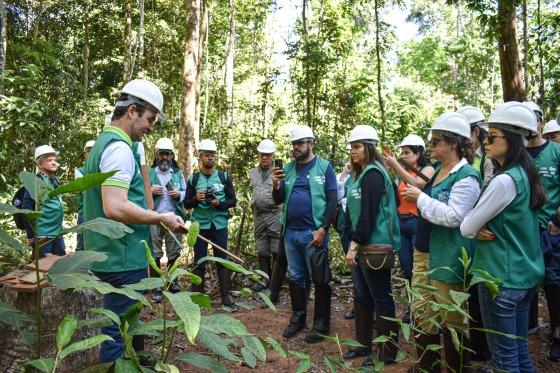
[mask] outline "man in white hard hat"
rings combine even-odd
[[[552,361],[560,360],[560,245],[555,246],[551,244],[560,232],[560,223],[557,213],[560,203],[560,144],[543,139],[541,135],[543,124],[543,112],[534,102],[528,101],[523,103],[533,110],[538,120],[538,133],[531,135],[528,140],[527,151],[533,158],[543,186],[547,193],[547,199],[544,206],[539,210],[539,223],[541,235],[541,246],[545,255],[545,277],[543,285],[548,307],[553,341],[549,348],[548,356]],[[529,331],[538,331],[538,305],[537,296],[535,296],[531,305],[529,320]]]
[[[251,202],[251,206],[254,216],[254,232],[255,242],[258,254],[259,269],[266,273],[270,276],[272,272],[272,265],[275,260],[278,253],[281,235],[280,218],[281,210],[275,203],[272,197],[272,180],[270,175],[274,167],[274,154],[276,151],[276,145],[269,139],[265,139],[257,145],[257,157],[260,164],[249,170],[249,181],[252,188]],[[263,289],[257,285],[255,290],[259,291]]]
[[[293,313],[288,326],[283,333],[284,338],[294,338],[306,325],[306,300],[307,290],[311,285],[308,278],[310,276],[314,285],[315,293],[314,321],[312,330],[305,337],[306,343],[315,343],[323,340],[322,335],[327,335],[330,330],[331,290],[330,284],[331,274],[328,259],[328,230],[337,205],[337,187],[336,176],[332,167],[328,161],[313,154],[315,138],[311,129],[307,125],[293,127],[290,135],[295,160],[287,164],[283,170],[278,169],[272,172],[273,188],[273,198],[277,204],[283,203],[282,223],[284,231],[284,241],[288,264],[288,275],[292,309]]]
[[[209,139],[205,139],[200,142],[198,149],[200,171],[190,176],[188,181],[187,194],[184,200],[184,207],[192,210],[191,220],[200,223],[200,235],[208,239],[227,250],[228,232],[228,209],[235,207],[237,201],[232,181],[227,172],[218,171],[215,166],[215,161],[217,149],[215,142]],[[239,308],[230,292],[231,288],[231,271],[217,262],[216,266],[222,304],[235,311]],[[208,246],[203,240],[197,239],[194,248],[194,263],[197,264],[200,259],[207,256]],[[192,271],[202,278],[202,283],[198,285],[192,285],[192,291],[204,292],[205,263],[201,263]],[[214,256],[227,259],[226,254],[218,250],[213,251]]]
[[[162,213],[172,212],[184,219],[186,218],[182,209],[182,203],[185,197],[186,189],[185,179],[174,158],[174,148],[173,141],[169,138],[160,138],[156,143],[156,157],[148,173],[151,186],[151,194],[153,195],[155,211]],[[164,254],[163,245],[165,242],[165,253],[167,257],[167,268],[171,268],[180,255],[181,247],[168,231],[158,225],[152,225],[151,229],[153,249],[156,255],[156,263],[161,269],[161,260]],[[157,288],[152,291],[152,299],[157,303],[161,302],[163,294],[161,288]],[[176,293],[182,291],[175,281],[169,288],[169,292]],[[178,241],[182,242],[182,234],[174,234]]]
[[[78,203],[77,210],[78,214],[77,219],[77,224],[79,225],[83,223],[83,192],[78,193]],[[90,140],[85,143],[82,155],[84,161],[86,160],[95,142],[94,140]],[[76,251],[80,251],[84,250],[84,242],[82,233],[77,233]],[[75,179],[82,177],[84,172],[84,166],[75,168]]]
[[[560,143],[560,124],[556,121],[558,120],[553,119],[548,122],[544,125],[543,132],[543,136],[546,140],[551,141],[556,143]]]
[[[108,257],[105,261],[92,263],[91,269],[101,280],[117,287],[138,282],[147,276],[148,264],[142,240],[149,242],[151,238],[149,225],[157,225],[163,223],[173,231],[180,229],[184,223],[182,219],[173,213],[161,213],[147,209],[144,181],[132,149],[132,141],[142,141],[143,136],[151,132],[154,124],[158,117],[162,117],[163,95],[155,84],[142,78],[128,82],[122,89],[115,105],[110,125],[105,126],[95,143],[86,162],[84,175],[100,172],[118,171],[99,187],[89,189],[84,192],[84,218],[85,222],[101,217],[115,220],[128,225],[133,231],[117,241],[92,231],[84,232],[85,249],[103,253]],[[101,329],[103,333],[112,337],[114,341],[106,341],[100,346],[100,362],[114,362],[122,356],[124,344],[118,326],[114,324]],[[103,307],[120,315],[137,301],[118,294],[106,294]],[[143,336],[134,336],[132,343],[136,351],[144,350]]]
[[[34,232],[33,228],[29,220],[25,219],[25,228],[29,245],[33,246],[36,238],[43,245],[40,250],[40,258],[45,257],[47,253],[62,256],[66,255],[64,239],[61,235],[64,215],[64,207],[60,195],[48,199],[42,202],[39,209],[42,213],[37,222],[37,232]],[[59,184],[58,180],[55,176],[59,166],[57,159],[58,152],[53,149],[50,145],[41,145],[35,149],[34,156],[37,168],[37,177],[48,182],[48,187],[52,189],[56,188]],[[22,209],[35,210],[35,198],[25,189],[22,202]]]

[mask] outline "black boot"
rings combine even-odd
[[[154,303],[161,303],[163,296],[162,289],[163,288],[159,287],[154,289],[151,292],[151,296]],[[160,277],[158,273],[151,267],[149,267],[150,278],[151,277]],[[155,260],[157,267],[161,269],[161,258],[156,257]]]
[[[409,369],[407,373],[440,373],[441,369],[440,360],[441,362],[441,355],[440,350],[435,351],[433,350],[427,350],[426,347],[430,345],[440,345],[440,335],[426,334],[423,333],[415,336],[415,340],[417,355],[419,362]]]
[[[267,274],[270,278],[272,270],[271,267],[271,257],[267,257],[259,255],[258,258],[259,265],[259,269]],[[269,280],[263,277],[261,280],[264,284],[264,285],[260,283],[256,282],[252,284],[253,291],[259,292],[266,288],[268,286]]]
[[[351,347],[343,356],[344,360],[349,360],[370,355],[372,351],[371,343],[372,345],[373,327],[373,310],[367,308],[363,306],[357,301],[354,302],[355,324],[355,329],[356,341],[366,347]]]
[[[486,333],[475,329],[477,328],[481,329],[484,328],[482,320],[482,316],[480,307],[478,291],[478,286],[471,286],[469,289],[470,296],[468,300],[468,305],[469,315],[473,318],[469,320],[469,328],[470,344],[469,348],[475,352],[471,357],[472,360],[482,362],[486,362],[491,356],[486,339]]]
[[[330,285],[326,284],[324,285],[315,285],[315,297],[314,318],[313,329],[305,336],[305,342],[310,343],[316,343],[322,341],[323,339],[322,335],[328,335],[330,328],[331,295],[331,289]]]
[[[294,337],[305,327],[306,321],[306,289],[300,287],[296,284],[290,281],[289,284],[290,296],[291,300],[292,314],[289,324],[283,333],[283,337],[289,339]]]
[[[220,288],[220,292],[223,305],[230,308],[233,312],[239,310],[239,306],[235,303],[235,299],[233,297],[230,292],[231,288],[231,271],[217,263],[217,272],[218,280]]]
[[[461,351],[457,351],[453,343],[452,336],[450,331],[444,328],[443,333],[443,342],[445,354],[445,360],[447,367],[447,372],[461,373],[465,373],[470,372],[470,352],[465,347],[469,347],[469,343],[466,336],[461,336],[461,332],[457,331],[459,340],[460,342],[463,337],[463,347]],[[461,361],[461,355],[462,357],[462,364]]]
[[[528,335],[533,334],[537,332],[538,332],[539,327],[538,318],[538,300],[539,296],[538,287],[537,290],[531,302],[529,310]]]
[[[383,361],[387,365],[394,364],[399,347],[399,325],[395,322],[386,319],[380,316],[394,317],[394,315],[385,314],[378,310],[379,317],[376,322],[375,325],[377,336],[386,336],[390,339],[386,342],[377,344],[377,360]],[[363,366],[373,366],[373,359],[370,357],[364,361]]]
[[[191,283],[190,290],[192,292],[205,293],[204,283],[205,281],[205,272],[204,268],[203,268],[198,267],[194,269],[193,268],[192,273],[200,277],[201,279],[201,283],[197,285],[193,283]]]
[[[552,336],[552,343],[549,347],[548,356],[550,360],[556,361],[560,360],[560,285],[545,285],[544,288],[547,302]]]
[[[287,267],[287,260],[285,254],[278,254],[274,263],[271,276],[270,283],[269,281],[270,297],[271,300],[275,305],[278,301],[279,295],[282,287],[284,283],[286,277]]]
[[[134,335],[132,338],[132,346],[134,350],[139,356],[139,361],[141,366],[151,368],[155,367],[156,361],[149,356],[145,352],[145,346],[144,335]]]

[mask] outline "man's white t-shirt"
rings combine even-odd
[[[114,141],[108,145],[102,153],[99,168],[101,172],[109,172],[115,170],[119,170],[116,174],[109,178],[104,183],[104,185],[116,185],[128,188],[135,172],[135,161],[133,153],[129,145],[123,141]]]

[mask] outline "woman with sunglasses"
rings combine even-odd
[[[485,328],[499,333],[487,333],[486,337],[492,354],[491,363],[497,370],[511,372],[534,372],[530,357],[527,339],[530,302],[544,274],[544,262],[538,239],[539,235],[538,211],[545,203],[546,195],[533,162],[525,147],[529,135],[537,133],[537,121],[530,108],[518,102],[507,102],[498,107],[489,117],[489,133],[485,141],[486,155],[495,162],[497,174],[484,191],[475,208],[468,213],[460,227],[463,236],[476,238],[475,254],[469,272],[475,276],[488,279],[488,275],[500,279],[498,295],[494,296],[485,284],[479,283],[480,304]],[[506,335],[513,335],[521,338],[513,338]]]
[[[422,191],[411,184],[400,193],[405,200],[415,201],[420,212],[418,221],[415,245],[412,286],[421,296],[412,300],[412,313],[418,327],[422,332],[415,335],[419,362],[411,371],[439,372],[440,352],[425,348],[429,345],[440,344],[440,330],[432,320],[436,320],[442,327],[446,363],[451,371],[462,372],[469,363],[469,357],[465,348],[459,352],[454,348],[452,328],[458,334],[459,340],[466,341],[465,320],[460,312],[441,309],[435,312],[431,306],[431,302],[448,305],[455,304],[451,296],[453,291],[463,292],[464,268],[460,262],[462,247],[471,248],[462,236],[459,227],[464,217],[475,205],[480,193],[480,175],[471,165],[473,158],[473,151],[470,139],[470,126],[466,117],[456,112],[442,114],[435,122],[431,130],[432,135],[430,146],[432,158],[442,163],[436,168],[435,175]]]
[[[350,135],[352,170],[351,180],[347,192],[346,224],[351,228],[351,242],[346,256],[347,264],[351,269],[353,283],[357,301],[355,303],[355,327],[356,339],[365,347],[354,347],[344,354],[344,359],[348,360],[372,354],[373,317],[375,312],[378,317],[375,323],[378,338],[385,335],[390,340],[378,344],[377,359],[387,364],[395,363],[398,346],[399,325],[383,317],[395,318],[395,304],[391,292],[391,268],[394,261],[394,253],[400,249],[400,238],[398,220],[396,210],[396,198],[392,181],[381,161],[381,157],[375,148],[379,138],[373,126],[361,125],[353,129]],[[379,257],[368,254],[370,249],[384,250]],[[374,366],[372,357],[364,361],[363,366]]]
[[[556,143],[560,143],[560,127],[559,123],[555,120],[553,119],[545,124],[543,130],[543,136],[546,140],[551,141]]]

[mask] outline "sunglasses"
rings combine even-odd
[[[498,138],[506,138],[506,136],[500,135],[491,134],[487,134],[485,137],[485,140],[489,145],[494,143],[495,139]]]
[[[304,140],[297,140],[292,142],[292,146],[300,146],[304,144],[310,143],[312,141]]]

